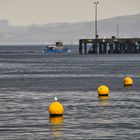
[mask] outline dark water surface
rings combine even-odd
[[[42,46],[38,47],[16,46],[9,47],[9,46],[0,47],[0,140],[50,140],[81,139],[97,139],[124,140],[131,139],[129,140],[140,139],[140,54],[110,55],[80,55],[77,53],[77,49],[72,48],[74,52],[67,54],[45,54],[42,52],[43,48]],[[64,105],[65,109],[64,116],[56,118],[50,118],[47,110],[49,105],[53,100],[54,96],[57,96],[60,102]],[[97,88],[102,84],[109,85],[110,91],[109,99],[105,100],[98,99],[97,94]],[[134,80],[134,85],[131,87],[123,87],[122,79],[126,76],[131,76]]]

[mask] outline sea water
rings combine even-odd
[[[1,46],[0,49],[0,140],[48,140],[87,139],[108,139],[113,140],[140,139],[140,54],[91,55],[78,55],[78,46],[74,47],[71,53],[63,54],[43,54],[43,46],[38,47],[32,46]],[[63,117],[54,118],[50,118],[48,111],[49,104],[54,100],[54,96],[57,96],[58,100],[62,103],[65,109]],[[103,84],[107,85],[110,89],[109,98],[105,100],[99,99],[97,93],[97,88]],[[123,87],[123,78],[126,76],[131,76],[134,80],[134,85],[131,87]]]

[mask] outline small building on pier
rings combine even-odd
[[[140,38],[116,38],[113,36],[112,38],[108,38],[104,39],[105,38],[89,39],[80,39],[79,42],[79,54],[119,54],[136,53],[140,53]]]

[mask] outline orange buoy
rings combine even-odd
[[[54,100],[56,100],[50,104],[48,109],[50,116],[62,116],[64,111],[64,108],[62,104],[58,101],[57,102],[57,98],[56,96]]]
[[[125,86],[132,86],[133,84],[133,79],[130,77],[125,77],[123,80],[124,87]]]
[[[108,96],[110,90],[109,89],[106,85],[102,85],[100,86],[99,86],[97,90],[98,92],[98,96]]]

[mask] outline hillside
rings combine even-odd
[[[54,42],[58,40],[61,40],[67,43],[78,43],[79,38],[93,38],[94,36],[94,21],[81,22],[77,23],[56,23],[40,25],[32,24],[34,25],[24,26],[15,26],[9,25],[8,21],[6,20],[0,20],[0,43],[47,43]],[[140,14],[136,14],[138,15],[131,15],[111,18],[98,21],[98,29],[99,37],[110,37],[114,35],[116,36],[117,34],[117,24],[119,28],[119,37],[140,37]]]

